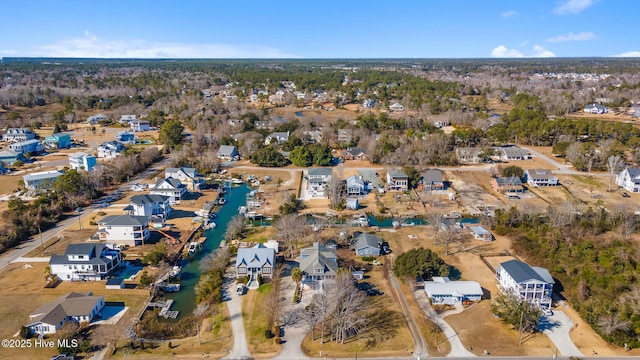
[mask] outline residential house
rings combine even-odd
[[[133,132],[129,131],[121,131],[115,134],[115,140],[121,143],[126,144],[135,144],[136,142],[135,135]]]
[[[150,129],[150,122],[145,120],[134,120],[130,122],[130,125],[131,131],[136,132],[140,132],[149,131]]]
[[[275,249],[259,244],[251,248],[239,248],[237,252],[235,267],[236,271],[236,278],[249,277],[249,282],[248,286],[250,289],[259,287],[259,275],[263,278],[271,278],[275,267],[276,257]]]
[[[37,172],[23,175],[23,180],[25,188],[28,190],[38,191],[43,190],[47,190],[51,187],[53,183],[59,176],[63,174],[61,171],[54,170],[52,171]]]
[[[249,101],[252,102],[258,102],[259,98],[258,94],[251,94],[249,98]]]
[[[307,190],[311,195],[313,197],[325,197],[325,189],[327,185],[328,185],[332,178],[332,168],[309,168],[307,172]]]
[[[65,149],[71,147],[71,139],[69,134],[61,133],[55,133],[51,135],[46,137],[45,136],[44,144],[46,148],[53,149]]]
[[[317,129],[303,131],[304,139],[307,143],[318,143],[323,141],[323,132],[322,128],[315,128]]]
[[[135,195],[130,198],[130,203],[124,208],[124,212],[126,215],[139,216],[145,217],[149,220],[153,218],[160,218],[164,220],[168,219],[173,211],[172,207],[170,206],[171,200],[168,196],[145,194],[140,195]]]
[[[13,143],[9,145],[9,148],[14,151],[23,154],[34,154],[42,152],[46,149],[41,142],[36,139],[29,140]]]
[[[374,235],[366,233],[361,233],[354,238],[355,246],[356,256],[377,256],[381,255],[381,246],[383,242],[382,239]]]
[[[369,109],[374,107],[376,103],[376,101],[371,99],[365,99],[363,102],[363,106],[365,109]]]
[[[78,170],[82,170],[91,171],[95,167],[97,163],[96,156],[92,154],[88,154],[83,152],[76,152],[68,155],[69,164],[72,169]]]
[[[404,109],[403,105],[400,105],[402,104],[396,102],[396,103],[393,104],[389,106],[389,108],[391,111],[398,112],[402,112]]]
[[[545,186],[555,186],[559,184],[559,179],[552,174],[551,170],[543,169],[526,169],[525,172],[525,176],[527,183],[534,187]]]
[[[483,151],[479,148],[461,147],[457,147],[456,150],[456,154],[459,162],[464,163],[476,163],[482,161],[481,154]]]
[[[518,147],[514,146],[508,146],[502,147],[494,148],[496,156],[501,160],[510,161],[526,160],[531,159],[531,155],[528,151]]]
[[[430,169],[425,171],[422,175],[421,185],[423,191],[445,190],[445,185],[442,174],[442,171],[438,169]]]
[[[137,120],[137,119],[136,115],[122,115],[118,122],[121,124],[129,124],[133,121]]]
[[[29,315],[29,324],[26,326],[32,334],[36,334],[40,336],[54,334],[64,326],[67,322],[82,323],[89,323],[98,315],[105,305],[104,297],[100,296],[93,296],[92,292],[84,293],[77,293],[74,292],[58,296],[54,301],[41,305]]]
[[[387,185],[387,191],[408,191],[409,181],[408,176],[401,170],[388,170],[386,179]]]
[[[491,185],[494,191],[502,193],[511,192],[524,192],[524,188],[520,178],[516,177],[496,177],[491,179]]]
[[[341,143],[349,143],[352,141],[353,137],[353,130],[349,128],[345,128],[341,129],[338,129],[337,138],[338,142]]]
[[[106,120],[107,118],[108,117],[104,114],[95,114],[97,115],[89,116],[87,119],[87,123],[91,125],[95,125],[102,121]]]
[[[464,302],[476,302],[481,300],[483,295],[483,291],[479,283],[475,281],[452,281],[447,277],[433,277],[431,281],[424,281],[424,288],[432,304],[442,304],[451,305],[460,304]]]
[[[300,269],[303,275],[303,282],[308,283],[315,283],[319,281],[335,279],[338,268],[337,256],[335,250],[330,249],[315,241],[312,246],[312,247],[301,249],[300,256]]]
[[[469,227],[475,239],[486,241],[493,241],[494,239],[493,235],[487,230],[484,227],[480,226],[471,226]]]
[[[346,179],[347,196],[358,196],[367,194],[367,189],[362,176],[353,175]]]
[[[144,245],[150,236],[149,223],[149,218],[145,216],[119,215],[107,215],[98,221],[98,227],[97,236],[99,240],[122,245],[135,246]]]
[[[66,249],[64,255],[52,255],[49,262],[51,274],[57,275],[59,279],[64,281],[85,280],[91,280],[98,281],[103,279],[110,273],[120,267],[122,260],[122,255],[120,251],[101,243],[78,243],[74,244],[69,244]]]
[[[627,167],[618,174],[616,178],[616,184],[620,186],[629,192],[636,193],[640,192],[640,168],[635,168]]]
[[[289,135],[289,131],[285,132],[275,132],[268,135],[265,139],[265,145],[269,145],[273,143],[275,143],[280,144],[285,142],[288,141]]]
[[[150,194],[155,195],[160,195],[169,197],[171,203],[177,203],[187,192],[187,188],[180,180],[170,177],[165,179],[159,179],[153,188],[151,189]]]
[[[517,260],[511,260],[506,262],[501,263],[496,272],[496,277],[501,291],[510,292],[519,296],[521,299],[533,304],[540,306],[543,310],[550,309],[552,302],[552,297],[553,287],[555,283],[551,275],[546,268],[532,267],[527,264]]]
[[[0,152],[0,163],[7,165],[12,165],[16,162],[19,161],[23,162],[27,160],[26,159],[22,153],[11,150],[8,150]]]
[[[171,178],[179,180],[186,185],[188,191],[198,191],[204,183],[204,179],[198,173],[197,169],[189,167],[183,167],[179,168],[165,168],[165,178]]]
[[[34,139],[36,138],[36,134],[30,129],[26,128],[8,128],[6,132],[3,136],[3,140],[11,143],[14,142],[21,142]]]
[[[217,153],[217,157],[220,159],[229,161],[230,160],[238,160],[240,156],[238,149],[235,146],[231,145],[221,145]]]
[[[368,157],[366,153],[366,149],[363,148],[349,147],[343,152],[342,156],[343,160],[368,160]]]
[[[596,114],[602,114],[607,113],[607,108],[608,107],[594,103],[592,104],[586,105],[583,110],[585,113]]]
[[[97,147],[97,158],[114,158],[120,155],[120,153],[126,148],[122,143],[114,141],[106,142]]]

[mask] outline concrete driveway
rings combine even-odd
[[[573,356],[580,357],[584,356],[575,345],[571,339],[569,333],[573,326],[573,323],[567,315],[563,311],[554,311],[554,315],[544,317],[540,322],[539,326],[554,344],[561,355],[567,357]]]
[[[237,295],[234,286],[236,281],[228,281],[225,285],[225,294],[228,299],[226,302],[229,312],[234,340],[232,351],[222,359],[232,360],[241,359],[252,359],[251,355],[248,349],[245,330],[243,322],[242,309],[242,300],[241,295]]]

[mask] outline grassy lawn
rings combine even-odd
[[[272,357],[278,353],[281,346],[275,343],[274,339],[266,339],[265,332],[268,328],[269,314],[272,312],[266,307],[267,297],[272,290],[272,284],[263,284],[256,290],[249,290],[242,300],[243,318],[249,350],[254,357],[264,358],[268,358]]]

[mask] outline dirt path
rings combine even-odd
[[[425,339],[420,331],[413,315],[410,311],[407,303],[399,284],[398,280],[390,270],[391,266],[386,269],[394,292],[399,301],[400,306],[403,314],[414,339],[414,342],[416,346],[414,353],[418,358],[429,355]]]

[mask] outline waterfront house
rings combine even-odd
[[[407,175],[401,170],[388,170],[386,179],[387,185],[387,191],[408,191],[409,180]]]
[[[43,304],[29,315],[29,324],[26,325],[30,332],[39,336],[54,334],[64,326],[67,322],[73,322],[77,324],[84,323],[90,323],[98,315],[105,305],[104,297],[100,296],[93,296],[92,292],[84,293],[79,293],[73,292],[58,296],[54,301]]]
[[[367,190],[362,176],[353,175],[346,179],[347,196],[358,196],[367,194]]]
[[[122,255],[120,251],[101,243],[76,243],[68,245],[63,255],[52,255],[49,262],[51,274],[57,275],[59,279],[64,281],[85,280],[91,280],[98,281],[103,279],[122,264]]]
[[[179,168],[165,168],[165,178],[171,178],[180,180],[180,181],[187,186],[187,190],[194,191],[198,191],[204,183],[204,179],[198,173],[197,169],[189,167],[183,167]]]
[[[382,239],[374,235],[366,233],[362,233],[358,235],[354,238],[355,246],[356,256],[377,256],[381,255],[381,244],[383,243]]]
[[[169,197],[172,204],[178,202],[187,192],[187,188],[180,180],[170,177],[165,179],[159,179],[153,188],[151,189],[150,194],[157,195],[161,195]]]
[[[335,278],[338,267],[337,256],[335,251],[326,247],[318,242],[314,242],[312,247],[301,249],[300,256],[300,269],[303,275],[303,283],[311,283],[311,284],[325,280],[331,280]]]
[[[327,185],[328,185],[332,178],[332,168],[310,168],[307,172],[307,189],[312,197],[325,197],[325,189]]]
[[[441,170],[437,169],[430,169],[425,171],[422,175],[421,186],[422,184],[422,190],[425,191],[444,190],[445,186]]]
[[[266,278],[271,278],[275,267],[276,257],[275,249],[259,244],[251,248],[238,248],[235,266],[236,272],[236,278],[248,277],[248,286],[251,290],[259,287],[259,276]]]
[[[135,246],[144,245],[150,236],[149,223],[149,218],[145,216],[119,215],[107,215],[98,221],[98,227],[97,236],[99,240],[122,245]]]

